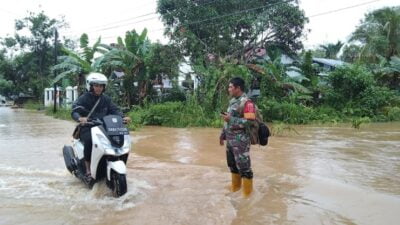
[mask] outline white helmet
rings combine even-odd
[[[108,81],[106,76],[100,73],[97,73],[93,72],[89,74],[86,79],[86,87],[87,91],[91,91],[90,90],[91,85],[96,84],[104,84],[104,88],[107,84],[107,80]]]

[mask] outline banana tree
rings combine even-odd
[[[123,78],[123,86],[126,103],[128,107],[135,103],[141,104],[146,96],[150,85],[145,61],[150,51],[150,42],[147,36],[147,31],[145,28],[140,35],[134,30],[126,32],[124,40],[118,36],[117,44],[111,45],[112,49],[104,54],[103,56],[98,58],[95,63],[95,67],[103,70],[114,70],[123,71],[125,75]]]
[[[101,38],[99,37],[93,46],[89,46],[89,39],[88,35],[84,33],[80,38],[80,52],[75,52],[66,48],[61,49],[65,55],[58,57],[59,64],[55,65],[52,69],[61,73],[59,73],[52,82],[55,83],[65,78],[70,78],[74,79],[78,86],[78,92],[81,92],[84,88],[84,75],[97,70],[93,64],[94,59],[94,55],[98,52],[104,54],[109,51],[110,47],[101,43]]]
[[[388,88],[400,90],[399,88],[400,86],[400,58],[396,56],[391,57],[390,61],[386,60],[383,56],[379,56],[380,61],[379,65],[377,65],[375,70],[373,70],[374,73],[379,82],[384,85],[390,87]]]

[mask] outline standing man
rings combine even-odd
[[[254,103],[248,99],[247,95],[244,93],[245,87],[245,81],[241,78],[237,77],[230,80],[228,91],[231,98],[227,112],[221,113],[221,115],[225,122],[224,127],[220,136],[220,145],[224,145],[224,140],[227,141],[226,149],[227,159],[227,163],[232,175],[231,191],[234,192],[239,191],[243,184],[242,192],[244,197],[248,197],[252,193],[253,187],[253,181],[252,183],[253,173],[251,168],[250,151],[250,139],[249,128],[251,124],[255,122],[256,115]]]

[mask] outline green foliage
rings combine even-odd
[[[222,1],[218,0],[211,3],[202,3],[198,1],[166,0],[159,0],[157,10],[160,14],[166,28],[165,31],[170,37],[174,43],[178,44],[186,55],[192,57],[192,62],[198,59],[204,60],[208,53],[214,54],[218,57],[223,57],[227,56],[240,59],[245,58],[244,53],[258,46],[278,46],[289,52],[293,52],[302,48],[302,44],[300,40],[306,19],[303,11],[299,9],[297,1],[259,0],[253,0],[249,1],[241,0],[228,0]]]
[[[91,72],[97,71],[98,69],[94,63],[94,54],[99,53],[105,54],[110,48],[108,46],[101,44],[101,37],[94,43],[92,47],[89,46],[89,36],[85,33],[80,36],[80,52],[76,52],[63,47],[61,50],[65,55],[58,57],[58,60],[60,63],[52,67],[53,71],[59,72],[59,74],[54,78],[53,83],[55,83],[61,80],[67,80],[71,83],[78,86],[78,93],[82,93],[85,89],[84,84],[84,75],[88,74]]]
[[[31,110],[38,110],[43,108],[43,104],[40,103],[40,102],[33,100],[28,100],[30,101],[25,102],[23,106],[23,108]]]
[[[335,124],[344,120],[342,113],[333,108],[329,106],[322,106],[314,108],[314,111],[313,120],[318,122],[325,123],[331,123]]]
[[[198,63],[194,68],[194,70],[197,75],[200,82],[200,85],[197,90],[196,95],[198,103],[202,105],[208,111],[213,111],[218,110],[227,106],[229,99],[227,90],[228,90],[229,83],[230,79],[236,77],[240,77],[244,79],[247,84],[251,83],[252,77],[250,71],[246,66],[242,65],[238,65],[226,62],[219,65],[211,65],[206,67]]]
[[[151,49],[148,55],[146,56],[145,61],[149,75],[150,79],[161,79],[161,76],[167,77],[171,79],[177,78],[179,74],[179,64],[182,58],[179,50],[176,46],[170,45],[163,45],[159,43],[151,44]]]
[[[313,108],[308,107],[301,105],[293,103],[285,102],[279,102],[275,100],[269,99],[263,99],[265,100],[258,101],[258,105],[261,110],[264,120],[269,121],[281,121],[285,123],[303,124],[308,123],[313,120],[314,110]]]
[[[358,61],[359,61],[361,52],[362,50],[361,46],[352,44],[350,45],[346,45],[344,48],[343,52],[341,56],[341,60],[342,60],[349,63],[354,63]]]
[[[130,128],[136,128],[142,125],[157,125],[175,127],[205,127],[203,126],[222,127],[222,120],[217,112],[208,113],[199,105],[192,98],[184,102],[167,102],[160,104],[150,104],[139,108],[135,108],[128,114],[133,118],[133,122]]]
[[[357,102],[358,107],[360,108],[363,116],[369,116],[371,117],[378,114],[382,113],[384,107],[390,106],[392,105],[396,105],[397,102],[399,102],[399,96],[396,96],[395,92],[392,91],[385,87],[373,86],[366,88],[363,92],[360,97],[360,101]]]
[[[394,56],[389,59],[391,60],[387,60],[383,57],[379,56],[380,61],[379,64],[375,64],[375,67],[373,71],[377,81],[382,85],[386,86],[392,89],[400,91],[400,57]]]
[[[387,108],[387,118],[391,121],[400,121],[400,107],[394,106],[396,107],[391,107]]]
[[[387,7],[376,10],[366,14],[365,18],[352,35],[351,41],[357,41],[362,43],[363,49],[361,53],[364,62],[369,63],[374,63],[378,62],[378,55],[384,56],[388,61],[392,56],[400,54],[400,6],[395,7]]]
[[[55,114],[53,111],[53,107],[47,107],[45,113],[46,115],[51,116],[57,119],[68,120],[72,121],[71,114],[71,109],[61,108],[57,108],[57,110]]]
[[[122,88],[122,92],[124,96],[124,106],[130,107],[134,104],[138,104],[142,105],[149,95],[154,94],[153,85],[159,83],[163,78],[167,77],[172,80],[177,78],[179,74],[179,65],[181,58],[179,52],[174,46],[170,45],[152,44],[147,37],[147,29],[145,29],[139,34],[134,30],[126,32],[124,39],[118,38],[118,44],[111,46],[112,48],[96,61],[96,67],[104,71],[111,71],[115,70],[124,72],[125,76],[123,77]]]
[[[399,95],[385,87],[378,86],[374,79],[373,75],[361,66],[355,65],[357,66],[343,67],[336,70],[330,74],[329,79],[332,88],[327,93],[326,100],[326,104],[332,106],[337,110],[348,116],[357,116],[362,117],[367,116],[372,118],[379,115],[383,115],[384,108],[388,106],[395,106],[399,104]]]
[[[325,79],[318,75],[318,69],[312,62],[312,56],[335,58],[344,43],[326,44],[297,58],[293,53],[302,48],[300,40],[306,18],[295,0],[285,1],[271,0],[216,0],[211,2],[174,0],[158,0],[158,10],[166,27],[166,33],[171,39],[171,44],[150,43],[146,28],[140,34],[134,30],[126,32],[125,36],[116,40],[116,44],[104,45],[99,37],[92,45],[87,34],[81,34],[78,51],[68,47],[71,43],[58,44],[60,51],[59,63],[52,70],[54,29],[64,26],[64,22],[49,18],[43,12],[31,13],[28,17],[16,21],[16,36],[3,38],[1,43],[8,49],[0,51],[0,95],[16,95],[22,92],[40,97],[44,88],[54,82],[65,85],[80,84],[81,88],[86,74],[93,71],[98,71],[108,75],[115,71],[124,72],[124,77],[110,81],[106,91],[119,106],[132,109],[129,113],[134,121],[128,127],[135,129],[142,125],[157,125],[178,127],[197,126],[222,127],[222,121],[218,112],[225,109],[229,100],[227,89],[231,78],[238,76],[246,80],[247,88],[252,90],[260,88],[260,96],[256,101],[265,119],[269,121],[277,120],[284,123],[276,123],[275,133],[293,132],[288,124],[303,124],[313,122],[332,122],[349,121],[356,128],[367,122],[367,117],[372,121],[400,121],[400,102],[399,15],[399,7],[385,8],[368,13],[365,19],[353,34],[352,40],[357,41],[357,45],[345,46],[342,60],[358,64],[338,68]],[[189,56],[188,63],[193,71],[186,73],[187,78],[195,73],[198,89],[191,88],[192,80],[188,78],[186,83],[189,88],[185,91],[176,86],[182,55]],[[175,86],[170,90],[152,88],[166,78],[171,79]],[[282,54],[290,55],[295,63],[289,65],[282,63]],[[70,119],[69,111],[60,110],[55,116]],[[26,107],[39,108],[34,104],[27,103]],[[57,72],[58,76],[54,77],[52,72]]]
[[[361,98],[361,93],[369,87],[376,85],[372,74],[364,68],[360,66],[356,65],[350,66],[337,68],[334,72],[330,73],[329,78],[329,82],[332,88],[332,89],[328,91],[326,98],[326,102],[337,109],[341,109],[348,103],[357,99]]]
[[[337,55],[341,49],[344,44],[340,41],[339,40],[336,44],[328,43],[330,44],[320,45],[320,48],[324,50],[325,52],[325,58],[333,59],[337,59]]]
[[[14,87],[13,83],[12,82],[12,81],[7,80],[3,78],[2,77],[0,74],[0,95],[6,96],[10,96],[13,91]]]
[[[361,125],[366,123],[370,123],[370,121],[371,121],[369,117],[363,117],[359,118],[354,118],[352,121],[352,127],[356,129],[360,129]]]
[[[304,57],[303,61],[301,65],[301,70],[302,74],[308,79],[303,80],[303,82],[302,82],[305,86],[311,90],[316,90],[319,82],[319,78],[317,73],[317,69],[314,66],[312,62],[312,55],[311,51],[307,51]]]
[[[4,79],[12,81],[14,88],[12,95],[22,93],[32,95],[38,99],[40,99],[43,93],[43,88],[49,84],[49,80],[53,78],[50,68],[53,64],[54,60],[54,30],[64,27],[66,24],[62,19],[60,20],[49,18],[43,11],[37,12],[39,13],[30,12],[28,16],[24,18],[16,20],[15,25],[16,31],[13,37],[6,37],[1,44],[6,47],[8,53],[11,55],[9,64],[10,68],[3,70],[5,68],[0,68],[0,73],[4,73]],[[57,43],[60,49],[61,44]]]
[[[286,124],[282,122],[274,122],[271,128],[271,135],[274,136],[285,136],[289,134],[289,135],[293,133],[299,135],[299,132],[292,126],[288,124]]]
[[[172,102],[179,101],[181,102],[186,101],[187,97],[184,91],[180,88],[176,86],[175,85],[172,89],[162,90],[160,98],[158,95],[157,98],[159,101],[160,102]]]

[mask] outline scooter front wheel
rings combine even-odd
[[[124,174],[120,174],[114,171],[110,171],[112,172],[111,178],[112,190],[113,194],[115,197],[119,197],[123,195],[127,192],[127,188],[126,175]]]

